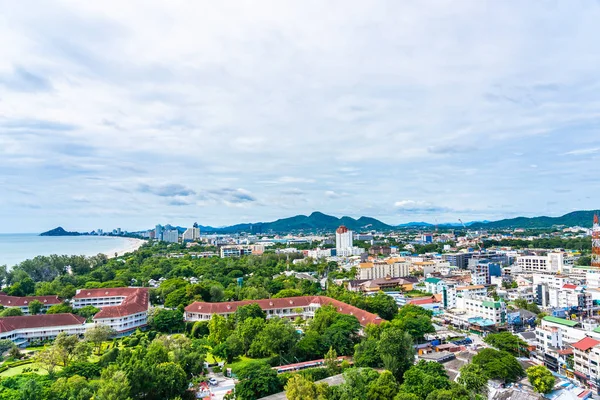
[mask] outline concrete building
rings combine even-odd
[[[495,326],[504,325],[506,322],[506,306],[504,302],[500,301],[494,301],[494,299],[484,296],[464,296],[466,297],[457,296],[456,304],[456,309],[464,310],[470,317],[470,319],[479,318],[490,321]]]
[[[429,277],[430,278],[426,278],[424,282],[425,286],[425,291],[432,294],[441,294],[446,286],[446,284],[441,278]]]
[[[104,288],[100,289],[79,289],[73,299],[73,308],[78,309],[90,305],[102,309],[93,318],[94,323],[107,325],[116,330],[118,335],[121,336],[128,334],[138,328],[147,327],[148,312],[150,304],[149,301],[148,288]]]
[[[182,236],[182,240],[185,242],[195,241],[199,241],[200,239],[200,229],[196,223],[192,228],[187,228],[185,232],[184,232]]]
[[[346,227],[342,225],[336,231],[336,252],[337,256],[345,256],[352,255],[353,239],[353,232]]]
[[[7,339],[13,341],[18,347],[25,347],[30,343],[34,341],[53,340],[59,333],[64,332],[70,335],[82,336],[90,325],[85,323],[86,319],[82,317],[72,314],[66,313],[64,314],[45,314],[26,316],[17,316],[0,318],[0,339]]]
[[[600,341],[589,337],[586,337],[572,344],[573,352],[573,368],[577,379],[589,387],[594,387],[597,393],[600,374]]]
[[[238,301],[213,303],[195,302],[185,308],[185,312],[184,317],[185,321],[209,321],[214,313],[215,314],[226,317],[234,313],[241,306],[251,304],[258,304],[265,312],[268,318],[278,317],[283,318],[295,318],[299,316],[308,319],[313,318],[316,310],[325,305],[333,305],[337,311],[343,314],[355,316],[363,327],[370,323],[377,325],[385,321],[377,315],[328,297],[322,296],[302,296],[299,297],[272,299]]]
[[[168,230],[164,230],[162,234],[162,240],[166,242],[173,243],[178,243],[179,241],[179,231],[176,229],[172,229]]]
[[[359,279],[373,279],[389,277],[394,278],[410,276],[410,264],[406,259],[400,258],[391,258],[386,260],[362,263],[359,264]]]
[[[448,261],[451,265],[465,270],[468,266],[468,260],[474,255],[471,253],[458,252],[460,253],[451,253],[443,254],[442,257],[443,261]]]
[[[483,275],[486,281],[482,284],[491,284],[491,277],[502,277],[502,269],[501,264],[490,261],[486,259],[470,259],[469,262],[469,268],[474,274]]]
[[[155,230],[155,236],[154,236],[156,240],[162,240],[163,228],[160,224],[158,225],[156,225]]]
[[[13,296],[9,296],[4,294],[0,294],[0,305],[6,308],[13,307],[19,308],[23,313],[25,315],[29,315],[29,305],[31,302],[36,300],[42,303],[42,308],[41,312],[45,313],[51,306],[60,304],[63,302],[58,297],[54,295],[50,296],[27,296],[23,297]]]

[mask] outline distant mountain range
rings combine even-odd
[[[354,231],[390,231],[398,229],[423,228],[435,228],[434,224],[423,222],[413,222],[397,225],[390,225],[370,217],[361,217],[357,219],[346,216],[339,218],[318,212],[314,212],[308,216],[299,215],[270,222],[249,223],[217,228],[208,226],[200,226],[202,232],[209,233],[232,233],[243,232],[260,234],[274,232],[278,233],[299,232],[332,232],[342,224]],[[594,213],[600,213],[597,209],[597,211],[577,211],[558,217],[549,217],[545,216],[528,218],[522,217],[492,221],[482,221],[466,222],[465,225],[473,229],[536,228],[550,228],[556,225],[591,227]],[[459,228],[463,225],[459,223],[442,223],[437,225],[440,228]]]

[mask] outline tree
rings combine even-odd
[[[372,382],[369,386],[367,394],[367,398],[371,400],[386,400],[393,399],[399,390],[399,386],[395,379],[390,371],[383,371],[376,380]]]
[[[293,325],[287,320],[279,318],[272,318],[267,323],[262,331],[255,338],[250,347],[249,354],[253,357],[266,357],[270,355],[280,355],[290,353],[298,339],[298,333]]]
[[[359,340],[358,333],[360,329],[360,324],[358,320],[355,316],[349,315],[338,314],[334,323],[325,329],[322,336],[323,345],[326,347],[333,347],[340,355],[348,355],[352,353],[354,346]]]
[[[9,307],[11,308],[6,308],[0,312],[0,317],[20,316],[22,316],[24,315],[21,309],[16,307]]]
[[[237,319],[237,327],[236,332],[242,341],[243,345],[244,353],[247,354],[249,350],[252,343],[256,337],[264,328],[266,324],[265,319],[260,317],[248,317],[243,319],[239,318],[241,319]],[[243,308],[247,306],[244,306],[237,309]]]
[[[443,366],[436,362],[429,362],[421,360],[415,365],[414,365],[405,372],[403,377],[404,382],[401,386],[402,392],[412,393],[418,396],[419,398],[424,399],[435,390],[446,389],[450,389],[450,382]]]
[[[186,306],[190,301],[187,295],[186,287],[182,287],[171,292],[167,295],[165,299],[164,306],[167,307],[175,308],[180,305]]]
[[[399,383],[401,382],[404,374],[412,365],[414,361],[414,352],[413,343],[410,335],[394,327],[389,327],[381,333],[381,338],[377,346],[377,350],[383,362],[385,368],[391,372]]]
[[[287,400],[313,400],[317,398],[317,389],[315,384],[307,379],[300,375],[296,374],[289,379],[285,386],[286,396]]]
[[[486,375],[490,379],[496,379],[503,380],[508,383],[515,382],[524,375],[523,369],[515,357],[507,352],[488,348],[482,350],[472,359],[472,363],[481,367]]]
[[[97,354],[101,354],[100,353],[101,346],[103,342],[108,340],[115,334],[115,330],[108,326],[103,324],[99,324],[85,331],[84,335],[85,339],[90,342],[94,344],[96,349]]]
[[[538,365],[540,366],[534,366],[527,369],[526,372],[529,382],[533,386],[535,391],[544,394],[550,393],[553,389],[556,382],[554,375],[544,366]]]
[[[65,400],[88,400],[93,397],[93,388],[83,376],[75,375],[70,377],[64,377],[60,378],[53,383],[50,390],[56,399]]]
[[[390,296],[381,291],[379,291],[376,295],[368,298],[367,301],[367,311],[372,312],[378,314],[382,318],[388,320],[392,320],[398,313],[398,306],[395,300]]]
[[[65,368],[69,364],[72,358],[74,357],[75,349],[79,343],[78,337],[74,335],[69,335],[63,331],[58,334],[55,340],[53,345],[58,351],[61,357],[62,364]]]
[[[460,374],[458,378],[458,383],[464,386],[470,392],[483,395],[487,395],[487,391],[488,389],[487,384],[488,380],[487,376],[485,372],[479,365],[473,364],[465,364],[460,370]]]
[[[337,371],[338,369],[338,363],[337,359],[338,357],[336,352],[331,346],[329,350],[325,355],[324,358],[324,362],[327,369],[333,372]]]
[[[48,308],[47,312],[45,313],[50,314],[69,313],[73,313],[74,311],[72,307],[68,304],[67,303],[64,303],[60,304],[56,304]]]
[[[297,289],[283,289],[273,296],[271,297],[274,298],[283,298],[294,297],[298,297],[303,295],[302,291],[301,291]]]
[[[30,315],[36,315],[40,313],[43,307],[43,304],[38,300],[34,300],[30,302],[29,302],[28,306]]]
[[[0,355],[7,351],[16,346],[10,339],[1,339],[0,342]]]
[[[484,342],[498,349],[498,350],[505,351],[515,356],[518,356],[522,353],[522,349],[527,347],[527,343],[515,335],[509,332],[502,332],[498,333],[493,333],[489,334],[484,338]]]
[[[340,395],[340,399],[361,399],[366,398],[366,394],[368,393],[370,385],[378,379],[379,375],[375,370],[368,368],[352,368],[345,371],[343,374],[345,382],[337,387],[337,391]]]
[[[231,334],[224,342],[219,344],[212,349],[212,354],[216,356],[226,360],[227,363],[230,363],[236,358],[243,354],[243,343],[241,339],[235,334]]]
[[[130,392],[130,385],[126,374],[122,371],[108,368],[103,371],[102,376],[102,380],[98,390],[93,398],[96,400],[130,400],[129,394]]]
[[[234,314],[234,318],[237,327],[241,323],[245,322],[248,318],[259,318],[265,320],[266,318],[266,313],[262,310],[258,304],[252,303],[253,304],[244,305],[237,308]]]
[[[53,375],[55,369],[62,361],[62,355],[58,349],[54,346],[50,346],[36,353],[35,358],[36,362],[44,369],[48,372],[49,375]]]
[[[235,387],[236,394],[240,400],[251,400],[268,396],[269,395],[281,391],[282,386],[276,371],[272,369],[267,363],[255,361],[247,364],[234,371],[240,382]]]
[[[76,313],[80,316],[81,316],[85,318],[89,321],[93,316],[99,312],[100,312],[100,309],[95,307],[91,305],[88,305],[76,310]]]
[[[168,399],[183,394],[187,388],[187,382],[186,375],[181,366],[173,362],[166,362],[157,365],[153,375],[154,376],[152,393],[155,399]]]
[[[38,382],[38,381],[34,379],[29,380],[25,381],[20,390],[20,400],[39,400],[43,395],[43,390],[42,386]]]
[[[154,329],[160,332],[171,333],[175,331],[180,331],[183,326],[183,312],[177,309],[173,310],[165,309],[156,309],[149,315],[149,325]]]
[[[361,367],[365,367],[378,368],[382,366],[382,361],[378,351],[378,340],[371,338],[367,338],[355,346],[354,361],[356,366]]]
[[[219,344],[224,342],[231,332],[231,325],[229,321],[224,317],[217,314],[213,314],[209,323],[209,335],[208,340],[215,344]]]

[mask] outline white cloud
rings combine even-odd
[[[510,212],[556,214],[575,208],[593,208],[593,187],[580,182],[596,178],[588,156],[599,153],[600,97],[599,54],[590,51],[599,35],[600,5],[506,1],[488,4],[475,0],[457,2],[383,2],[339,1],[335,3],[279,1],[175,2],[89,2],[49,1],[41,3],[15,2],[3,9],[8,24],[0,24],[0,87],[1,91],[0,142],[2,198],[12,206],[0,210],[4,229],[33,231],[59,224],[89,230],[103,224],[141,229],[160,221],[184,224],[191,214],[202,224],[223,225],[246,219],[265,220],[316,210],[338,214],[372,215],[393,223],[407,222],[399,209],[442,213],[440,218],[498,218]],[[568,196],[540,210],[556,180],[581,193],[580,199]],[[294,188],[303,192],[293,203],[285,192]],[[194,192],[186,195],[165,185],[179,185]],[[19,204],[40,204],[40,212]],[[220,201],[212,191],[226,189]],[[74,188],[89,201],[74,198]],[[563,21],[578,21],[576,28]]]

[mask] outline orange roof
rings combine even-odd
[[[338,300],[323,296],[301,296],[286,298],[236,301],[228,302],[211,303],[205,302],[195,302],[185,308],[185,312],[205,314],[231,314],[235,312],[238,307],[250,304],[258,304],[264,310],[290,308],[305,307],[311,304],[330,305],[336,307],[337,311],[343,314],[355,316],[361,325],[365,326],[370,323],[379,324],[386,321],[377,315],[347,304]]]
[[[433,296],[437,302],[442,302],[443,298],[443,294],[439,293],[440,294],[434,294]]]
[[[573,344],[572,343],[572,347],[581,351],[586,351],[600,344],[600,341],[598,341],[594,339],[589,337],[586,337]]]
[[[389,264],[393,264],[399,262],[403,262],[407,261],[403,258],[391,258],[386,260],[386,262]]]
[[[374,264],[372,262],[369,262],[365,263],[360,263],[360,268],[373,268]]]

